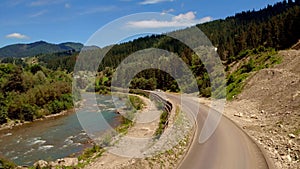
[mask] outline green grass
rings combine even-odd
[[[135,112],[136,112],[134,109],[133,111],[127,112],[125,116],[127,117],[122,116],[121,119],[122,117],[122,124],[116,128],[116,130],[119,134],[120,133],[126,134],[129,128],[133,126],[134,122],[133,124],[133,118]]]
[[[227,94],[227,99],[230,100],[234,98],[234,96],[238,95],[242,90],[244,86],[244,82],[245,80],[249,75],[249,73],[243,73],[241,74],[238,73],[230,75],[229,79],[230,81],[230,83],[227,83],[227,90],[226,88]]]
[[[96,157],[101,155],[104,151],[104,149],[97,145],[95,145],[91,148],[89,148],[84,151],[78,158],[79,162],[81,160],[86,160],[92,157]]]
[[[3,169],[12,169],[17,167],[17,165],[11,161],[2,157],[0,157],[0,168]]]
[[[140,89],[130,89],[129,93],[135,94],[143,96],[147,98],[149,98],[149,94],[150,96],[149,92],[144,91]]]
[[[97,145],[95,145],[91,148],[85,149],[83,153],[78,157],[78,161],[84,161],[83,163],[79,163],[77,166],[71,167],[72,169],[77,168],[82,168],[86,165],[90,163],[93,159],[100,157],[105,151],[103,148]]]
[[[297,136],[300,135],[300,128],[299,128],[292,133]]]
[[[144,106],[144,104],[145,104],[141,98],[137,96],[129,95],[129,100],[133,107],[137,110],[141,110]]]
[[[164,103],[158,101],[154,98],[150,98],[151,101],[155,103],[156,108],[160,111],[162,111],[162,114],[160,116],[160,121],[158,125],[158,127],[155,132],[154,134],[154,138],[157,139],[159,138],[164,131],[165,127],[166,128],[169,117],[169,112],[165,110],[165,104],[162,104]]]
[[[164,131],[165,127],[166,128],[169,116],[169,113],[167,111],[163,111],[160,117],[160,120],[159,125],[155,132],[154,136],[156,137],[154,138],[159,138]]]

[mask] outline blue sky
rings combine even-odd
[[[151,28],[150,32],[164,32],[196,24],[226,17],[242,11],[262,8],[269,4],[273,4],[281,0],[112,0],[108,1],[100,0],[24,0],[1,0],[0,5],[0,47],[11,44],[18,43],[27,43],[42,40],[52,43],[59,43],[68,41],[85,43],[97,30],[121,17],[137,13],[148,12],[156,12],[162,16],[152,15],[142,18],[139,16],[135,17],[127,17],[126,23],[129,31],[129,26],[141,29],[147,29]],[[104,46],[114,41],[104,41],[116,35],[112,30],[102,37],[103,41],[98,45]]]

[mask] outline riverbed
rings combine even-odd
[[[19,165],[31,165],[35,162],[41,159],[49,161],[73,155],[80,153],[84,149],[91,146],[90,132],[92,131],[96,133],[103,132],[111,127],[119,126],[119,116],[115,111],[115,105],[113,104],[112,97],[110,96],[97,95],[95,104],[93,99],[89,99],[91,94],[86,93],[84,96],[85,99],[83,103],[85,108],[77,110],[76,113],[73,113],[62,116],[55,117],[43,120],[37,121],[10,129],[0,131],[0,155],[13,161]],[[103,125],[96,120],[95,119],[100,116],[104,118],[109,125]],[[89,135],[85,131],[80,123],[84,122],[89,124]],[[77,120],[79,116],[80,120]]]

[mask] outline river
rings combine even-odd
[[[100,115],[99,112],[111,126],[115,126],[119,125],[118,114],[115,113],[115,107],[110,96],[97,95],[97,105],[94,104],[93,100],[89,99],[89,94],[85,93],[85,105],[89,109],[81,109],[76,113],[72,113],[68,115],[60,116],[38,121],[37,121],[10,129],[0,131],[0,155],[13,161],[19,165],[33,165],[33,163],[41,159],[46,160],[53,160],[81,152],[84,149],[91,146],[90,140],[91,140],[79,122],[78,117],[85,117],[85,121],[88,121],[93,131],[102,132],[109,128],[105,125],[98,125],[99,121],[95,120],[95,117]]]

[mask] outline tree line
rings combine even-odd
[[[232,62],[239,60],[247,56],[247,51],[253,49],[274,48],[275,50],[288,48],[300,39],[300,0],[284,0],[273,5],[269,5],[263,9],[256,11],[247,11],[239,13],[233,16],[198,25],[197,26],[208,38],[217,49],[217,52],[223,61],[224,66],[228,66]],[[179,41],[164,34],[160,35],[154,35],[142,37],[131,41],[106,47],[101,49],[89,47],[84,53],[84,57],[80,61],[81,65],[76,65],[83,70],[98,70],[96,81],[95,80],[96,91],[108,91],[111,84],[111,78],[114,71],[126,57],[138,51],[149,48],[156,48],[163,49],[176,54],[187,64],[192,71],[196,79],[198,87],[202,96],[210,96],[211,92],[211,84],[209,76],[205,67],[202,62],[189,47]],[[150,69],[147,71],[140,72],[131,82],[131,88],[148,89],[148,90],[157,88],[162,90],[179,91],[176,81],[168,73],[154,69]],[[78,58],[79,53],[64,53],[46,54],[37,56],[41,65],[53,70],[65,70],[71,73]],[[207,41],[203,40],[200,45],[209,45]],[[103,57],[100,65],[94,64]],[[189,39],[199,41],[199,39],[193,39],[194,37],[190,35]],[[190,28],[178,31],[189,31]]]
[[[227,18],[197,25],[197,26],[208,38],[216,49],[225,66],[246,56],[248,50],[256,49],[273,48],[277,50],[289,48],[300,39],[300,0],[291,1],[293,0],[286,1],[284,0],[273,5],[269,5],[263,9],[256,11],[246,11]],[[125,43],[114,45],[106,55],[101,63],[99,67],[99,71],[104,71],[106,67],[115,68],[128,56],[140,50],[152,47],[166,50],[177,54],[190,68],[197,79],[198,86],[202,96],[209,96],[211,92],[210,79],[206,70],[202,62],[196,57],[194,52],[188,47],[177,40],[165,35],[153,35],[144,37]],[[131,84],[132,88],[149,89],[157,88],[165,90],[179,91],[176,81],[168,74],[161,70],[153,70],[144,71],[139,74],[133,79]],[[201,45],[209,45],[204,39]],[[188,31],[188,28],[178,31]],[[188,37],[192,39],[194,37]]]
[[[258,11],[248,11],[236,14],[237,15],[224,19],[218,20],[203,24],[197,25],[208,37],[212,42],[214,46],[218,47],[218,52],[223,61],[230,63],[241,58],[236,57],[240,52],[244,50],[256,48],[260,46],[276,48],[277,50],[289,48],[300,39],[300,1],[284,0],[273,5],[269,5],[265,8]]]
[[[0,124],[6,123],[11,120],[30,121],[44,116],[61,112],[63,110],[69,109],[73,107],[72,90],[71,82],[72,82],[71,76],[62,71],[53,71],[37,64],[24,67],[9,63],[2,63],[0,66]]]

